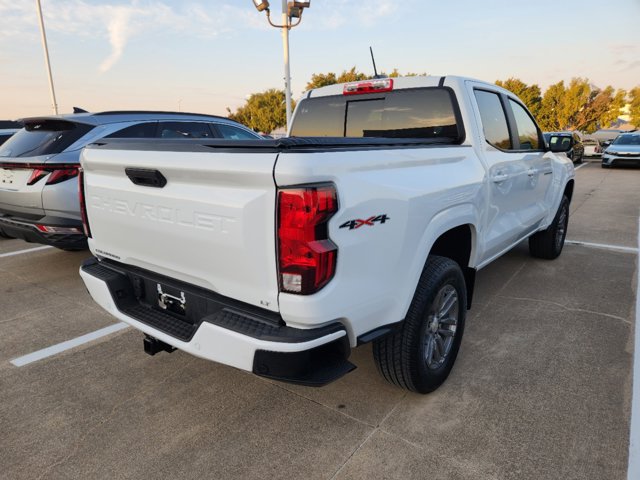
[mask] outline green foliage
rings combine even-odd
[[[560,116],[564,99],[565,91],[564,82],[562,81],[550,86],[545,92],[542,98],[541,104],[541,108],[538,120],[541,128],[546,131],[556,131],[564,129],[564,125],[561,126],[560,121]]]
[[[329,72],[325,74],[312,74],[312,78],[307,84],[305,90],[308,90],[338,83],[342,83],[363,80],[371,78],[371,77],[363,73],[357,72],[355,66],[349,70],[345,70],[339,75],[337,75],[333,72]]]
[[[530,86],[526,84],[519,79],[513,77],[503,81],[497,80],[495,84],[510,91],[519,97],[527,107],[534,117],[537,119],[540,113],[541,104],[542,100],[540,87],[536,84]]]
[[[638,128],[640,128],[640,86],[638,86],[629,91],[630,103],[630,120],[632,124]]]
[[[600,128],[606,128],[615,122],[626,102],[627,94],[624,90],[616,90],[611,86],[601,89],[590,84],[587,78],[573,78],[567,87],[562,80],[550,86],[541,98],[540,89],[537,85],[529,86],[517,78],[510,78],[505,81],[496,81],[496,84],[516,94],[524,102],[535,117],[543,130],[548,131],[571,130],[579,130],[590,134]],[[640,87],[638,87],[638,96],[640,96]]]
[[[260,93],[254,93],[248,98],[245,104],[237,109],[234,114],[227,106],[228,117],[256,131],[270,134],[273,130],[286,125],[286,115],[285,94],[284,90],[270,89]],[[294,109],[295,104],[291,105]]]

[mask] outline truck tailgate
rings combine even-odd
[[[193,151],[164,143],[162,149],[123,149],[95,146],[83,150],[82,159],[87,216],[92,236],[88,242],[95,255],[138,267],[205,288],[229,297],[274,311],[278,310],[278,292],[275,237],[275,210],[276,190],[272,172],[278,154],[272,149],[208,149]],[[167,179],[164,186],[150,186],[135,176],[141,173],[142,177]]]

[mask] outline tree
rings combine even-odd
[[[355,66],[349,70],[345,70],[339,75],[337,75],[333,72],[329,72],[325,74],[312,74],[311,80],[307,84],[305,90],[308,90],[338,83],[342,83],[363,80],[371,78],[371,77],[363,73],[357,72]]]
[[[630,102],[630,121],[636,128],[640,128],[640,86],[637,86],[629,92]]]
[[[584,110],[589,108],[595,96],[593,91],[587,79],[579,78],[573,78],[565,91],[564,98],[560,105],[558,119],[562,129],[575,130],[581,128],[577,118]]]
[[[602,90],[596,89],[592,91],[592,100],[577,114],[575,128],[588,133],[592,133],[599,128],[606,128],[616,121],[620,113],[626,102],[626,91],[620,89],[616,92],[613,87],[609,86]]]
[[[228,117],[254,130],[268,134],[278,128],[286,125],[286,117],[285,94],[284,90],[270,89],[263,92],[252,94],[247,100],[245,104],[237,109],[234,114],[227,106]]]
[[[541,128],[546,131],[557,131],[563,129],[564,125],[561,128],[559,118],[560,112],[565,93],[564,80],[550,86],[545,92],[542,98],[540,112],[538,119]]]
[[[541,104],[542,100],[540,87],[536,84],[530,86],[521,81],[520,79],[512,77],[504,81],[496,80],[495,84],[510,91],[519,97],[527,107],[534,117],[537,119],[540,114]]]
[[[337,78],[335,73],[331,72],[324,74],[312,74],[311,80],[307,84],[305,88],[306,91],[316,88],[318,88],[338,83],[337,82]]]

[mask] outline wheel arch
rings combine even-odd
[[[461,224],[442,233],[437,237],[430,250],[428,255],[436,255],[448,258],[456,262],[460,267],[464,275],[467,294],[467,309],[471,308],[475,283],[475,279],[476,269],[470,266],[476,238],[476,231],[474,225],[470,224]]]
[[[570,204],[571,202],[575,184],[575,180],[574,179],[570,179],[565,186],[564,193],[568,198],[569,202]]]
[[[428,223],[420,244],[424,248],[418,248],[414,264],[417,268],[413,273],[413,293],[416,290],[421,273],[428,260],[428,255],[437,255],[452,259],[458,263],[464,275],[467,289],[467,309],[470,308],[475,284],[476,262],[478,254],[478,226],[480,216],[477,206],[469,203],[454,206],[441,211],[432,217]]]

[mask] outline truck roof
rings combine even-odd
[[[450,86],[453,84],[462,84],[467,81],[471,81],[484,84],[491,88],[513,96],[512,93],[494,84],[468,77],[448,75],[429,75],[425,76],[420,76],[398,77],[393,78],[393,90],[415,88],[435,87],[445,85]],[[345,83],[341,83],[310,90],[304,94],[304,98],[309,98],[321,96],[327,96],[342,95]],[[357,83],[355,82],[345,82],[348,83]],[[368,80],[361,80],[364,82]]]

